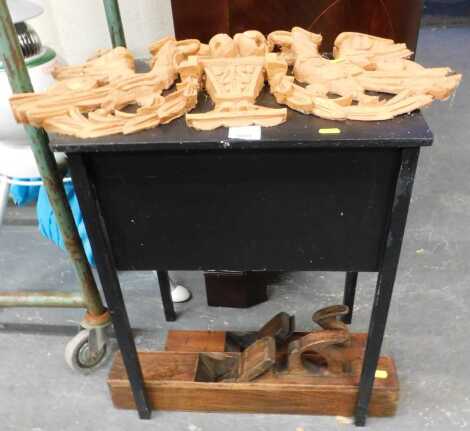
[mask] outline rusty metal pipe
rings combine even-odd
[[[77,293],[58,292],[50,291],[22,291],[20,292],[4,292],[0,293],[0,307],[36,307],[59,308],[82,308],[86,306],[85,302],[81,294]]]
[[[66,248],[74,266],[75,271],[80,282],[84,303],[89,313],[93,315],[101,315],[105,311],[92,273],[85,254],[64,190],[61,177],[54,157],[49,147],[48,137],[44,130],[25,125],[26,130],[31,142],[31,146],[40,173],[62,234]],[[5,0],[0,0],[0,53],[13,93],[32,92],[33,88],[30,79],[19,44],[16,32]]]

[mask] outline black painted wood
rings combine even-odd
[[[358,276],[358,272],[347,272],[346,275],[343,303],[349,307],[349,313],[342,318],[343,322],[347,324],[351,324],[354,308],[355,296]]]
[[[399,150],[352,149],[340,150],[197,152],[190,155],[178,152],[114,153],[103,152],[86,156],[108,231],[117,268],[121,270],[192,270],[223,269],[239,271],[260,270],[288,271],[292,270],[375,271],[379,270],[379,257],[385,239],[387,214],[399,165]]]
[[[176,321],[176,314],[174,308],[174,306],[171,295],[171,287],[168,272],[166,271],[157,271],[157,275],[161,294],[162,300],[165,316],[166,321]]]
[[[383,255],[374,299],[368,333],[368,337],[361,376],[355,419],[355,425],[364,426],[366,422],[368,407],[371,394],[381,348],[398,265],[412,191],[419,153],[419,148],[402,150],[399,174],[394,192],[394,196],[390,214],[386,245]]]
[[[95,189],[90,181],[81,155],[76,154],[68,158],[72,172],[73,181],[93,250],[97,268],[103,290],[115,330],[116,337],[121,351],[128,375],[140,419],[149,419],[151,415],[151,409],[144,386],[143,377],[131,328],[115,266],[113,261],[111,248],[108,240],[106,227],[101,216],[100,205],[96,198]]]
[[[339,124],[302,116],[279,128],[263,129],[263,140],[258,142],[228,141],[225,128],[205,134],[188,129],[181,122],[127,137],[113,137],[94,141],[54,140],[51,146],[68,152],[72,174],[116,331],[141,417],[148,417],[149,413],[138,360],[115,269],[144,269],[164,271],[171,269],[290,270],[335,270],[356,273],[360,271],[380,271],[370,324],[368,341],[358,397],[356,424],[365,425],[369,400],[388,313],[420,146],[432,144],[432,135],[420,113],[381,123],[341,123],[342,133],[339,137],[318,135],[318,127],[335,127]],[[354,299],[351,275],[346,294]]]
[[[258,141],[233,140],[228,138],[228,129],[220,128],[209,132],[199,131],[188,127],[183,117],[170,124],[126,136],[120,135],[85,140],[54,135],[50,137],[52,150],[69,152],[122,151],[162,151],[215,150],[264,149],[268,150],[277,149],[302,150],[306,148],[343,148],[348,149],[356,147],[380,148],[389,148],[426,146],[432,144],[432,134],[421,113],[417,112],[410,115],[404,115],[389,121],[371,122],[348,121],[342,122],[325,120],[289,110],[287,123],[279,126],[262,129],[262,138]],[[264,106],[279,107],[266,89],[257,102]],[[204,112],[213,109],[210,100],[201,94],[199,107],[193,112]],[[323,128],[341,128],[340,135],[326,135],[318,132]]]
[[[274,273],[265,271],[261,272],[256,272],[250,271],[246,272],[230,271],[209,271],[204,273],[207,301],[208,306],[217,307],[248,308],[264,302],[268,300],[267,291],[268,284],[270,280],[275,278]]]

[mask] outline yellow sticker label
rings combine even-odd
[[[386,379],[388,376],[388,372],[384,370],[376,370],[375,377],[375,378],[382,379]]]
[[[332,60],[331,59],[331,63],[340,63],[345,61],[344,59],[340,58]]]
[[[323,129],[319,129],[319,133],[322,134],[340,134],[341,132],[342,131],[338,128],[321,128]]]

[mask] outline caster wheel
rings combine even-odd
[[[109,357],[111,352],[107,343],[104,343],[101,349],[97,352],[93,354],[91,351],[89,343],[90,334],[90,330],[81,330],[77,335],[68,342],[65,351],[65,359],[67,364],[72,370],[77,371],[83,374],[88,374],[103,365]]]

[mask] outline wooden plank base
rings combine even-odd
[[[223,345],[221,331],[215,334],[193,331],[186,333],[198,336],[192,337],[184,336],[183,331],[172,331],[166,345],[178,349],[177,339],[184,341],[179,349],[184,351],[146,352],[139,353],[147,392],[153,409],[167,410],[219,412],[269,413],[353,416],[355,407],[359,383],[359,375],[320,375],[312,374],[292,375],[284,371],[270,371],[254,381],[248,383],[196,382],[195,377],[199,354],[193,350],[190,339],[200,346],[218,345],[219,352]],[[395,365],[391,358],[381,356],[378,368],[380,372],[375,380],[369,411],[369,416],[393,416],[396,411],[399,395],[399,385]],[[117,408],[136,409],[121,356],[118,352],[115,357],[108,381],[113,403]],[[365,334],[353,334],[355,344],[363,345],[365,341]],[[227,355],[236,355],[239,353],[227,353]],[[208,335],[206,342],[203,334]]]
[[[169,330],[167,336],[165,348],[165,351],[182,352],[191,352],[195,353],[200,352],[225,352],[225,332],[221,331],[187,331]]]

